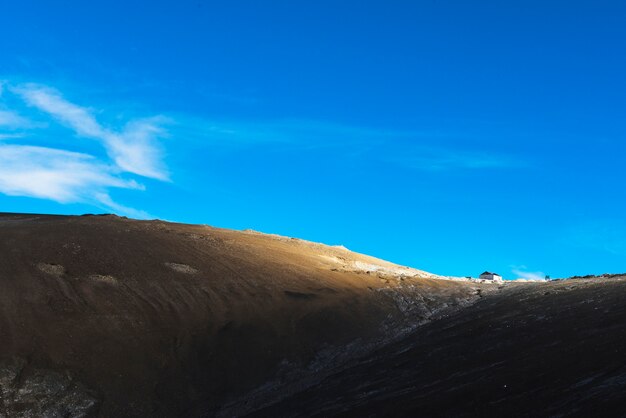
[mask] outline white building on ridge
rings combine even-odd
[[[480,281],[481,280],[496,281],[503,281],[503,278],[499,274],[486,271],[479,276]]]

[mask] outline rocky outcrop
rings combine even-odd
[[[73,379],[70,375],[55,371],[30,367],[24,359],[17,358],[0,363],[0,417],[12,418],[23,417],[77,418],[89,416],[96,413],[99,402],[81,383]]]

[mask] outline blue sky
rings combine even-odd
[[[622,2],[498,1],[244,1],[56,2],[27,0],[2,3],[0,16],[0,211],[74,214],[112,212],[128,216],[253,229],[334,244],[440,274],[474,276],[488,268],[510,279],[626,271],[626,195],[623,191],[626,126],[626,7]]]

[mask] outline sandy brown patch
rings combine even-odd
[[[171,269],[177,272],[187,274],[194,274],[198,273],[198,270],[186,264],[176,263],[166,262],[165,265]]]
[[[96,282],[109,284],[113,285],[117,285],[119,284],[118,280],[114,277],[110,275],[102,275],[97,274],[89,276],[89,279]]]
[[[37,266],[38,269],[43,272],[52,275],[56,277],[60,277],[64,275],[66,271],[64,266],[58,264],[50,263],[39,263]]]

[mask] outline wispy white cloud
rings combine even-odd
[[[52,200],[62,203],[83,202],[99,202],[108,207],[113,207],[110,201],[101,198],[102,194],[109,188],[143,189],[143,187],[133,180],[125,180],[120,178],[112,167],[100,163],[94,157],[84,154],[49,148],[21,145],[0,145],[0,192],[8,195],[33,197]]]
[[[26,135],[23,133],[0,133],[0,140],[12,139],[16,139],[25,137]]]
[[[161,180],[168,180],[168,175],[157,139],[165,135],[165,131],[161,128],[162,118],[136,119],[117,129],[111,129],[100,124],[90,109],[68,102],[58,91],[45,86],[34,84],[13,85],[0,80],[0,98],[4,103],[6,99],[25,113],[29,106],[41,110],[50,120],[59,122],[73,130],[78,137],[94,139],[104,146],[110,159],[100,159],[88,154],[50,147],[35,146],[32,142],[40,136],[47,124],[35,123],[5,105],[0,112],[0,140],[11,139],[18,140],[0,144],[0,193],[12,196],[20,196],[51,200],[61,203],[86,203],[121,214],[141,218],[151,217],[148,213],[120,204],[112,199],[110,192],[114,188],[144,190],[144,186],[133,179],[125,178],[124,173]],[[28,135],[29,143],[23,143]]]
[[[9,129],[15,129],[29,127],[31,124],[29,120],[19,115],[18,113],[6,110],[0,110],[0,128]]]
[[[114,212],[124,214],[134,218],[141,219],[145,219],[152,218],[154,217],[147,212],[142,210],[138,210],[118,203],[113,201],[111,197],[107,193],[103,192],[96,192],[94,196],[96,200],[107,208],[112,209]]]
[[[126,171],[146,177],[162,180],[169,180],[169,175],[162,160],[163,156],[160,148],[156,143],[156,138],[165,136],[165,132],[159,124],[165,119],[161,117],[156,117],[152,118],[132,121],[126,125],[121,133],[117,134],[112,134],[106,137],[108,149],[111,156],[120,168]]]
[[[89,109],[70,102],[63,97],[60,92],[49,87],[36,84],[23,84],[10,88],[13,92],[19,95],[28,104],[50,115],[57,120],[72,129],[80,136],[100,140],[105,147],[109,155],[121,170],[142,176],[162,180],[168,180],[169,176],[162,159],[162,153],[157,139],[165,134],[161,126],[164,119],[159,117],[132,121],[120,130],[109,129],[100,124]]]
[[[159,140],[167,136],[164,125],[170,125],[178,137],[201,140],[206,147],[209,140],[212,148],[272,144],[278,147],[289,146],[307,152],[313,149],[333,149],[328,154],[359,162],[365,153],[369,159],[419,170],[437,171],[459,169],[491,169],[520,166],[510,158],[487,151],[464,152],[453,146],[446,147],[445,143],[454,143],[445,133],[435,131],[415,132],[378,129],[307,120],[213,122],[182,115],[178,124],[161,116],[132,120],[124,124],[105,124],[98,110],[69,101],[60,91],[41,84],[12,84],[0,81],[0,102],[9,96],[11,103],[20,102],[19,113],[5,107],[0,110],[0,139],[19,139],[26,134],[31,141],[30,128],[42,128],[40,119],[67,127],[75,134],[77,146],[84,151],[84,137],[102,145],[109,158],[104,161],[88,155],[69,152],[68,138],[62,138],[65,149],[34,147],[23,139],[19,141],[22,145],[2,146],[0,158],[0,193],[36,197],[62,202],[90,202],[130,216],[146,217],[146,213],[125,206],[112,200],[109,188],[142,188],[139,184],[123,177],[133,175],[165,181],[169,181],[169,173],[164,163],[164,152]]]
[[[545,281],[546,275],[543,271],[527,271],[525,266],[519,266],[517,267],[513,267],[512,271],[514,275],[518,276],[517,280],[532,281]]]

